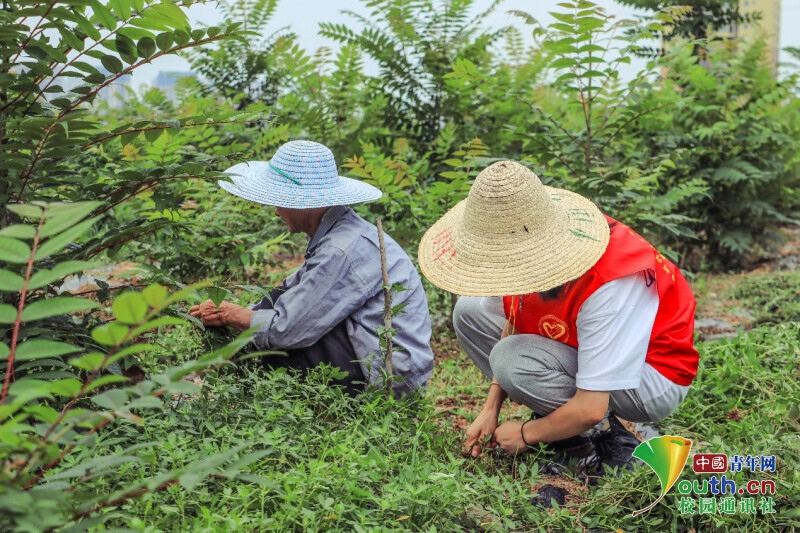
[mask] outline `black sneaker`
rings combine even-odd
[[[632,456],[633,452],[640,443],[638,438],[624,427],[620,421],[613,413],[609,413],[608,420],[610,428],[599,432],[591,439],[594,446],[594,455],[586,461],[587,473],[592,475],[603,476],[607,470],[612,468],[633,470],[634,465],[639,461]]]
[[[545,450],[553,454],[546,462],[540,465],[539,470],[539,474],[554,475],[561,475],[572,466],[579,464],[582,460],[591,455],[593,449],[591,441],[588,437],[579,435],[557,441],[546,443],[542,443]],[[531,421],[542,417],[536,413],[532,412],[530,417]]]
[[[544,444],[544,448],[554,454],[549,460],[541,465],[539,469],[539,474],[554,475],[561,475],[568,470],[573,470],[592,454],[593,446],[591,439],[581,435]]]

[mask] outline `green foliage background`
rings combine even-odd
[[[329,385],[330,368],[301,385],[285,373],[265,374],[253,360],[247,332],[237,337],[202,329],[185,314],[185,305],[205,298],[209,290],[247,304],[277,282],[305,245],[264,208],[218,192],[221,171],[240,160],[268,159],[280,143],[302,137],[331,146],[343,172],[379,186],[385,197],[357,209],[369,219],[378,218],[413,258],[421,233],[467,193],[476,174],[494,159],[519,159],[547,183],[577,191],[641,232],[687,269],[726,270],[749,264],[767,252],[779,224],[796,223],[799,119],[796,74],[778,80],[765,61],[765,44],[706,40],[708,28],[738,19],[728,2],[697,2],[695,11],[648,2],[652,12],[640,22],[620,21],[587,0],[567,0],[553,9],[554,23],[544,27],[526,13],[516,12],[518,25],[489,30],[482,24],[499,2],[475,16],[473,0],[364,0],[364,12],[346,14],[364,29],[325,22],[319,31],[339,48],[304,51],[289,28],[274,27],[275,0],[222,1],[220,26],[191,28],[185,2],[138,0],[56,0],[48,4],[23,0],[3,3],[0,66],[0,529],[12,531],[75,531],[109,528],[144,530],[347,530],[482,531],[602,529],[742,530],[787,531],[796,529],[798,408],[796,325],[782,324],[730,341],[704,345],[701,374],[685,405],[664,426],[724,453],[770,452],[778,455],[778,514],[758,517],[683,516],[667,504],[635,520],[624,518],[658,492],[648,471],[611,479],[573,507],[544,512],[530,505],[530,485],[537,480],[535,461],[493,456],[470,462],[459,455],[460,434],[447,428],[430,397],[481,394],[482,381],[462,355],[439,364],[427,397],[396,401],[375,390],[353,400]],[[101,103],[100,95],[115,82],[165,55],[183,53],[202,77],[180,81],[172,97],[158,90],[127,91],[118,107]],[[142,265],[146,274],[120,287],[99,280],[97,289],[79,298],[60,291],[64,278],[128,260]],[[618,70],[657,38],[674,31],[688,40],[672,44],[629,81]],[[756,288],[766,323],[793,320],[792,301],[768,297],[783,277]],[[429,288],[432,314],[447,315],[450,296]],[[734,426],[724,416],[735,408],[749,415]],[[236,353],[250,361],[230,364]]]

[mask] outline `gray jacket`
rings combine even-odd
[[[282,282],[282,286],[287,289],[275,302],[273,309],[255,309],[250,326],[258,326],[255,336],[255,345],[260,349],[290,349],[307,347],[318,340],[340,322],[345,321],[348,335],[365,375],[371,383],[379,383],[383,361],[376,329],[384,323],[384,308],[383,285],[377,228],[346,206],[333,206],[325,213],[313,238],[309,241],[304,263]],[[408,290],[393,293],[393,306],[406,304],[402,311],[393,317],[393,374],[404,377],[404,381],[395,385],[397,392],[424,386],[433,369],[433,354],[430,346],[431,326],[426,296],[416,269],[406,253],[390,236],[384,235],[390,284],[400,284]]]

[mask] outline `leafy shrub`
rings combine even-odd
[[[798,81],[794,75],[783,81],[776,81],[765,59],[765,46],[762,41],[749,45],[736,46],[719,43],[710,46],[704,64],[700,64],[687,47],[676,50],[668,64],[665,81],[657,97],[668,103],[667,111],[639,121],[641,147],[652,154],[670,153],[674,163],[661,178],[657,192],[660,196],[678,185],[695,184],[704,189],[706,193],[692,195],[679,203],[679,211],[691,220],[686,225],[699,237],[699,242],[680,240],[664,233],[663,238],[684,256],[684,264],[720,269],[741,266],[759,255],[761,245],[770,238],[769,228],[789,221],[798,204],[796,193],[796,157],[795,140],[798,135],[798,106],[791,92]]]
[[[435,154],[435,146],[442,130],[450,125],[460,129],[473,118],[474,94],[456,90],[447,84],[446,77],[457,58],[462,57],[477,63],[490,60],[489,47],[503,35],[505,29],[489,32],[481,29],[480,24],[501,2],[495,1],[477,16],[470,13],[474,0],[447,2],[428,0],[412,3],[396,0],[372,0],[364,3],[371,11],[368,16],[350,11],[345,12],[364,26],[359,33],[346,24],[322,23],[320,34],[342,43],[360,48],[377,64],[381,74],[368,82],[369,99],[385,103],[378,116],[385,132],[382,142],[383,148],[402,138],[416,154]],[[434,161],[433,172],[439,172],[438,161]],[[474,134],[467,133],[462,139],[470,139]]]
[[[203,85],[206,92],[215,93],[236,101],[238,109],[244,109],[253,102],[261,102],[267,105],[273,105],[280,93],[284,76],[274,61],[276,50],[291,45],[292,35],[280,35],[276,32],[266,37],[267,27],[277,7],[278,0],[233,1],[224,1],[217,4],[225,25],[243,24],[246,29],[252,32],[252,39],[228,40],[217,43],[216,47],[195,48],[187,52],[192,69],[203,77]]]
[[[108,309],[81,314],[99,305],[89,300],[59,295],[57,289],[64,277],[89,267],[88,259],[100,256],[143,234],[164,230],[174,222],[167,217],[137,218],[121,225],[111,217],[119,206],[170,181],[206,177],[210,166],[163,157],[160,164],[144,168],[126,164],[130,159],[107,157],[110,145],[121,138],[123,148],[140,136],[167,157],[176,149],[163,132],[204,121],[197,118],[170,123],[162,117],[105,128],[90,106],[114,83],[161,56],[222,39],[246,36],[235,27],[192,30],[181,7],[168,2],[115,0],[111,2],[53,2],[46,5],[27,1],[5,5],[0,15],[5,33],[0,48],[0,153],[4,163],[0,169],[0,364],[2,384],[0,407],[0,529],[18,531],[45,531],[69,524],[80,530],[104,522],[103,510],[131,498],[178,483],[186,472],[181,466],[168,470],[155,468],[137,484],[101,494],[84,489],[88,480],[106,478],[127,465],[148,459],[150,444],[143,443],[108,453],[93,447],[101,429],[115,427],[117,420],[140,422],[144,410],[163,408],[161,396],[185,392],[189,385],[180,378],[222,364],[249,339],[244,337],[222,349],[129,386],[119,387],[127,378],[111,372],[120,360],[153,349],[138,338],[155,329],[167,329],[179,322],[175,317],[158,317],[167,306],[189,295],[189,290],[172,294],[159,285],[120,295]],[[194,484],[206,476],[205,463],[189,467]],[[238,452],[218,458],[217,466]]]
[[[117,83],[134,74],[138,68],[168,55],[227,39],[245,40],[252,33],[239,29],[240,24],[193,30],[182,8],[168,2],[127,1],[76,6],[57,2],[51,7],[24,1],[0,14],[9,33],[2,43],[4,76],[0,80],[0,89],[3,93],[0,149],[6,162],[0,170],[3,226],[16,220],[6,205],[40,200],[61,201],[97,200],[96,215],[103,215],[94,232],[72,255],[83,259],[117,253],[125,244],[136,240],[146,247],[150,235],[150,262],[163,267],[165,274],[176,276],[224,271],[225,265],[212,261],[221,257],[204,254],[210,250],[234,253],[242,263],[260,262],[261,257],[236,244],[219,246],[223,238],[243,232],[242,228],[206,228],[206,233],[218,240],[205,249],[195,249],[189,236],[192,230],[180,205],[186,206],[198,180],[221,177],[215,170],[228,162],[228,156],[246,148],[230,125],[253,118],[232,108],[218,107],[200,95],[189,100],[180,111],[156,91],[147,93],[141,105],[117,112],[101,106],[91,106]],[[163,241],[173,238],[177,247]],[[185,257],[176,259],[176,251]]]
[[[178,482],[198,484],[211,470],[228,461],[235,452],[185,467],[151,470],[149,475],[135,483],[100,493],[87,488],[87,481],[115,476],[118,468],[148,459],[152,452],[152,443],[141,443],[105,454],[95,445],[99,431],[119,420],[141,424],[143,411],[163,408],[161,397],[184,393],[191,385],[182,378],[222,364],[251,339],[245,336],[219,350],[127,387],[114,386],[128,379],[109,370],[123,358],[153,350],[153,345],[137,342],[142,334],[182,323],[178,318],[158,316],[168,305],[186,298],[192,288],[170,295],[166,289],[155,284],[138,293],[129,291],[115,298],[110,311],[114,318],[91,330],[91,338],[71,343],[64,328],[53,322],[68,313],[83,311],[98,306],[93,301],[61,295],[47,297],[47,286],[86,266],[82,261],[53,261],[53,256],[97,222],[95,217],[81,222],[98,204],[87,202],[66,204],[16,204],[7,207],[18,216],[33,222],[9,225],[0,230],[0,250],[4,259],[0,282],[4,303],[0,304],[0,322],[3,326],[0,348],[0,368],[3,382],[0,406],[0,527],[10,531],[48,531],[72,522],[80,522],[82,527],[103,522],[102,509]]]

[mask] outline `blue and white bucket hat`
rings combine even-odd
[[[254,161],[237,164],[225,171],[232,181],[218,181],[219,187],[232,194],[265,205],[298,209],[354,204],[376,200],[382,196],[382,192],[374,186],[349,178],[340,176],[332,151],[324,145],[312,141],[299,140],[288,142],[280,146],[270,161]]]

